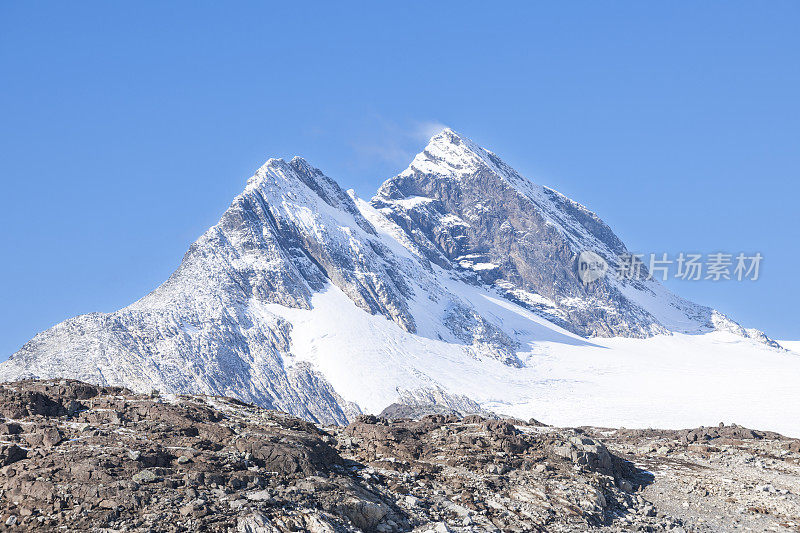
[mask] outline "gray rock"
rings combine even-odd
[[[151,470],[143,470],[134,474],[131,479],[135,482],[139,484],[143,484],[152,483],[158,480],[158,476]]]

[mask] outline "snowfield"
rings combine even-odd
[[[407,333],[383,317],[370,315],[357,307],[333,285],[314,296],[311,311],[271,305],[268,310],[293,322],[292,345],[293,357],[313,363],[345,399],[356,403],[368,412],[377,413],[397,398],[397,391],[421,388],[439,388],[471,398],[485,408],[501,414],[563,426],[594,425],[635,428],[680,428],[734,423],[800,437],[800,352],[778,350],[722,330],[700,335],[660,335],[645,339],[613,338],[586,339],[570,333],[484,290],[473,289],[473,301],[519,332],[526,342],[522,353],[525,368],[514,368],[493,359],[476,357],[467,346]],[[788,343],[796,349],[800,343]]]

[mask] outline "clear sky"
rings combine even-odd
[[[592,2],[405,2],[381,3],[145,2],[0,2],[0,246],[0,360],[16,350],[35,333],[71,316],[92,311],[113,311],[141,297],[167,278],[191,243],[218,218],[255,169],[269,157],[301,155],[362,197],[370,197],[382,180],[402,170],[438,125],[447,125],[492,150],[525,175],[562,192],[596,211],[634,251],[760,252],[765,256],[760,280],[751,283],[669,282],[677,293],[716,308],[776,338],[800,339],[800,267],[798,197],[800,190],[800,14],[799,2]]]

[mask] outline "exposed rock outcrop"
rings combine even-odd
[[[735,528],[788,530],[800,524],[800,448],[795,440],[737,427],[679,431],[548,428],[510,419],[487,419],[481,416],[429,415],[417,420],[391,420],[363,414],[347,427],[322,427],[277,411],[269,411],[221,397],[137,395],[125,389],[65,381],[21,381],[0,386],[0,412],[17,415],[0,423],[0,526],[12,531],[89,531],[358,532],[442,531],[451,532],[631,530],[652,531],[722,531]],[[702,435],[687,443],[686,435]]]

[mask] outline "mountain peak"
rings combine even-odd
[[[436,139],[443,139],[454,140],[461,139],[462,136],[449,127],[445,127],[439,132],[432,136],[430,140],[431,142]]]
[[[496,166],[492,159],[493,155],[468,138],[449,128],[445,128],[432,137],[422,152],[416,155],[410,165],[400,176],[419,172],[426,174],[456,176],[462,176],[474,173],[480,167],[487,166],[494,170]]]
[[[296,170],[301,169],[309,171],[317,170],[312,166],[303,158],[299,156],[295,156],[289,161],[283,158],[270,158],[258,168],[254,177],[260,177],[272,171],[286,171],[290,169]]]
[[[481,148],[468,138],[447,127],[442,130],[438,133],[431,137],[425,149],[426,151],[430,148],[448,146],[460,146],[468,150],[483,150]]]

